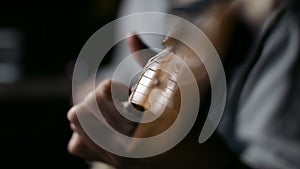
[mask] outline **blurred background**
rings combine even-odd
[[[67,144],[71,134],[66,116],[66,114],[71,105],[71,78],[73,65],[83,45],[92,34],[102,26],[115,18],[119,4],[119,0],[63,0],[39,1],[29,0],[25,1],[9,0],[11,1],[0,1],[0,83],[1,127],[1,139],[2,165],[11,168],[61,168],[83,169],[87,167],[86,162],[67,153]],[[105,57],[104,63],[108,62],[111,57]]]

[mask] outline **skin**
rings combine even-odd
[[[68,151],[74,155],[90,161],[101,161],[121,169],[159,168],[172,168],[176,169],[183,168],[219,168],[227,166],[231,169],[231,165],[236,164],[240,165],[240,168],[246,168],[246,166],[240,164],[236,157],[227,147],[221,138],[216,133],[206,142],[200,145],[198,142],[198,138],[200,129],[197,124],[183,141],[170,150],[160,155],[148,158],[136,159],[125,158],[115,155],[104,150],[93,142],[87,135],[82,128],[77,118],[77,114],[92,114],[88,110],[87,106],[91,101],[87,96],[83,101],[71,108],[67,115],[73,134],[68,145]],[[123,93],[128,92],[128,87],[110,80],[106,80],[99,84],[96,89],[92,91],[96,96],[97,101],[103,115],[110,124],[119,131],[130,136],[141,137],[152,135],[154,135],[164,130],[169,126],[159,127],[162,124],[168,124],[167,121],[171,118],[168,114],[154,121],[156,122],[143,125],[138,125],[129,121],[120,115],[113,105],[111,91],[111,87],[115,85],[118,90],[117,93]],[[131,46],[130,45],[140,45],[140,47],[144,47],[136,35],[135,35],[128,39],[129,46],[132,51],[139,48]],[[174,110],[167,109],[166,112],[171,112]],[[126,98],[120,98],[120,100],[126,100]],[[210,162],[214,160],[214,164]],[[120,97],[125,95],[120,94]],[[172,115],[174,113],[168,113]]]
[[[131,159],[118,156],[110,153],[97,146],[86,134],[82,128],[77,118],[77,113],[92,113],[87,110],[86,104],[87,105],[90,99],[86,99],[81,103],[73,107],[68,113],[68,118],[70,122],[70,126],[73,131],[72,137],[68,145],[68,151],[72,154],[90,161],[101,161],[109,164],[117,168],[128,168],[132,169],[139,168],[184,168],[182,167],[194,168],[197,166],[201,166],[205,168],[218,168],[222,166],[229,166],[237,161],[233,153],[231,153],[221,139],[216,134],[205,143],[200,145],[197,141],[198,133],[192,132],[179,144],[172,149],[160,155],[154,157],[139,159]],[[113,82],[108,80],[101,83],[94,92],[96,92],[97,101],[101,104],[101,111],[109,122],[120,131],[129,135],[131,135],[133,130],[137,129],[136,124],[130,122],[119,115],[118,116],[117,110],[113,108],[113,104],[110,93],[111,86]],[[145,135],[149,128],[154,128],[158,125],[151,125],[149,126],[139,126],[135,133],[135,135],[140,134]],[[181,163],[175,163],[175,161],[179,161]],[[216,161],[213,163],[208,163],[211,161]],[[112,123],[117,122],[119,123]]]
[[[94,143],[87,135],[81,126],[77,117],[77,113],[83,114],[87,114],[92,112],[89,112],[87,106],[91,101],[89,98],[85,98],[80,104],[76,105],[69,110],[67,117],[70,122],[70,128],[72,129],[73,133],[68,145],[68,151],[72,154],[87,160],[94,161],[102,161],[110,164],[114,164],[116,167],[120,160],[119,157],[108,152],[107,152]],[[98,87],[92,92],[96,94],[97,102],[101,104],[101,110],[106,119],[109,123],[117,128],[117,130],[121,131],[130,135],[135,127],[135,124],[123,118],[114,107],[111,95],[111,86],[113,81],[107,80],[98,85]],[[120,92],[127,92],[126,87],[120,84],[114,84],[118,85],[117,89],[120,89]]]
[[[109,164],[117,168],[129,169],[142,168],[208,168],[212,169],[216,168],[249,168],[245,165],[240,163],[238,159],[228,148],[221,137],[215,133],[208,141],[203,144],[198,144],[198,138],[200,130],[199,120],[195,126],[185,139],[172,149],[160,155],[153,157],[141,159],[131,159],[118,156],[104,150],[93,142],[86,134],[78,121],[77,114],[92,114],[88,110],[87,106],[92,101],[87,97],[78,104],[72,107],[68,112],[67,117],[70,122],[70,127],[73,133],[68,145],[68,151],[74,155],[90,161],[101,161]],[[96,95],[97,101],[103,115],[110,124],[112,126],[119,131],[129,136],[141,137],[158,134],[170,125],[159,128],[163,124],[170,124],[166,121],[171,118],[168,114],[164,117],[160,118],[154,122],[146,125],[138,125],[126,119],[120,115],[114,106],[111,93],[111,86],[115,85],[119,93],[128,93],[128,88],[121,84],[108,80],[100,83],[95,90],[92,90],[91,93]],[[228,12],[228,18],[220,13],[206,14],[212,16],[216,15],[225,19],[220,22],[215,22],[218,25],[208,25],[214,22],[202,23],[200,26],[210,39],[220,54],[222,61],[225,54],[228,41],[223,41],[230,35],[232,20],[232,13]],[[132,53],[147,48],[147,47],[135,34],[126,40]],[[137,62],[141,65],[146,65],[148,58],[144,58],[140,56],[134,56]],[[200,92],[205,92],[207,78],[201,84]],[[217,8],[224,8],[219,6],[208,12],[218,11],[224,12]],[[165,110],[172,115],[172,111],[177,111],[172,109]],[[217,31],[220,37],[215,36]],[[230,25],[224,20],[228,19]],[[128,98],[120,98],[120,100],[125,100]],[[218,27],[223,29],[216,30]],[[230,7],[232,10],[236,7]]]

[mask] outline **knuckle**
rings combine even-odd
[[[96,93],[97,97],[99,95],[109,95],[111,94],[111,90],[112,80],[104,80],[104,81],[100,83],[96,89]]]
[[[67,114],[67,117],[70,122],[76,124],[78,124],[78,120],[76,112],[76,106],[75,106],[71,108]]]
[[[68,142],[68,146],[67,149],[69,153],[74,155],[78,155],[80,154],[82,149],[84,146],[84,144],[81,139],[79,135],[75,132],[74,132],[72,137],[69,143]]]

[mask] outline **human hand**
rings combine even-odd
[[[70,122],[70,126],[73,131],[73,134],[69,142],[68,147],[68,151],[72,154],[78,156],[87,160],[96,161],[103,161],[112,165],[116,166],[120,166],[121,161],[125,158],[120,158],[120,157],[106,151],[99,147],[87,134],[84,130],[79,121],[78,116],[93,116],[95,112],[91,112],[89,106],[93,101],[91,96],[95,96],[100,109],[102,114],[107,122],[115,129],[125,135],[131,136],[135,130],[136,123],[130,121],[121,116],[114,105],[111,90],[114,85],[115,93],[119,94],[117,99],[120,101],[124,101],[128,99],[128,87],[119,83],[108,80],[99,84],[98,87],[90,92],[84,100],[81,96],[80,102],[70,109],[67,116]],[[127,40],[130,49],[132,53],[148,47],[133,33]],[[151,56],[151,50],[147,56],[140,57],[136,55],[132,55],[142,67],[146,64],[148,59],[154,55],[154,51]]]
[[[69,142],[68,147],[68,151],[72,154],[88,160],[95,161],[103,161],[113,165],[118,166],[121,160],[121,158],[115,155],[104,150],[95,143],[90,138],[82,127],[78,118],[78,116],[94,116],[93,112],[90,111],[89,106],[92,102],[93,97],[91,97],[92,95],[96,96],[97,102],[100,106],[99,107],[106,121],[117,130],[122,133],[129,136],[133,134],[136,124],[126,119],[121,115],[120,115],[115,107],[112,99],[111,90],[111,86],[114,86],[117,91],[116,92],[120,94],[120,97],[124,96],[128,92],[128,88],[126,86],[119,83],[113,83],[109,79],[99,84],[96,89],[91,92],[82,102],[76,105],[70,109],[67,116],[70,122],[70,126],[73,131],[73,134]],[[119,98],[120,100],[124,100],[125,98]]]
[[[89,137],[80,124],[78,119],[78,115],[89,115],[94,116],[94,113],[89,108],[90,103],[93,102],[91,96],[96,96],[96,99],[102,114],[107,122],[116,130],[130,137],[147,137],[159,134],[169,127],[177,117],[176,109],[165,109],[168,113],[153,122],[146,124],[138,124],[126,119],[121,115],[119,113],[114,104],[111,91],[112,87],[118,91],[114,92],[121,95],[117,98],[121,101],[127,99],[128,93],[128,87],[118,83],[110,81],[104,81],[81,102],[73,107],[68,113],[68,118],[70,122],[71,128],[74,132],[68,146],[68,149],[70,153],[91,161],[102,161],[112,165],[118,168],[128,168],[132,169],[137,168],[181,168],[185,167],[192,168],[199,168],[199,166],[207,166],[207,168],[218,168],[215,166],[221,166],[224,162],[209,164],[212,160],[216,160],[214,150],[215,149],[222,151],[225,147],[217,147],[214,142],[210,141],[204,145],[199,145],[197,141],[198,134],[190,134],[180,143],[173,149],[155,157],[140,159],[121,157],[105,150],[100,147]],[[138,43],[135,35],[128,41],[134,45],[130,47],[132,53],[145,46]],[[138,62],[142,65],[146,63],[144,58]],[[223,154],[228,154],[225,150]],[[123,146],[128,146],[128,144]]]

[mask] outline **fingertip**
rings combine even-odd
[[[131,32],[129,33],[128,33],[126,37],[127,37],[126,40],[128,42],[132,42],[134,38],[138,37],[137,36],[136,32]]]
[[[135,36],[137,35],[137,33],[133,31],[134,32],[129,32],[127,35],[128,38],[132,38],[130,37]]]
[[[126,40],[130,50],[132,53],[136,52],[140,50],[148,48],[147,47],[147,46],[135,32],[131,32],[128,34],[128,38]]]
[[[138,39],[138,38],[136,34],[137,33],[132,32],[128,34],[128,38],[126,39],[127,45],[128,43],[129,48],[132,53],[137,51],[136,42]]]

